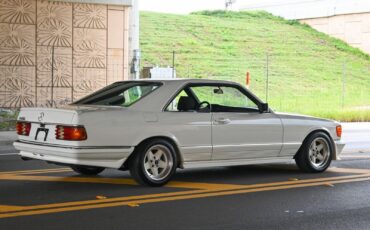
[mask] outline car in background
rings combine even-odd
[[[20,156],[25,159],[36,159],[57,164],[70,166],[76,172],[85,175],[95,175],[100,173],[106,168],[129,170],[138,183],[153,186],[162,186],[172,178],[178,168],[244,165],[289,162],[293,159],[301,170],[314,173],[326,171],[332,160],[337,160],[344,146],[340,141],[342,130],[339,122],[306,116],[273,112],[267,105],[242,85],[227,81],[192,79],[179,79],[177,80],[140,80],[116,82],[63,108],[22,108],[18,116],[17,131],[19,138],[13,145],[20,151]]]

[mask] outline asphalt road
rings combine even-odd
[[[67,168],[51,165],[37,161],[21,161],[18,156],[10,154],[15,151],[11,148],[0,148],[0,229],[173,229],[345,229],[370,229],[370,130],[360,127],[349,129],[344,139],[350,143],[341,161],[335,161],[329,171],[321,174],[303,174],[292,164],[232,167],[222,167],[207,169],[179,170],[173,181],[168,186],[161,188],[152,188],[139,186],[134,183],[127,172],[107,170],[97,177],[84,177],[77,175]]]

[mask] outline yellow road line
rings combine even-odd
[[[5,174],[22,174],[26,175],[33,174],[41,174],[52,173],[67,172],[71,172],[73,171],[69,168],[54,168],[50,169],[41,169],[31,170],[11,171],[0,171],[0,175]],[[346,170],[345,172],[352,173],[366,173],[370,172],[370,170],[362,169],[352,169],[348,168],[344,169]],[[337,172],[344,172],[343,169],[342,171],[338,171],[342,169],[342,168],[338,168],[332,167],[333,168],[329,168],[328,171]],[[260,166],[262,167],[273,168],[280,169],[280,168],[272,166]],[[362,157],[367,158],[366,156],[358,156],[358,157]],[[350,156],[352,157],[356,157],[357,156]],[[290,170],[294,170],[296,169],[292,169]]]
[[[207,197],[213,194],[237,194],[241,191],[265,191],[274,190],[280,187],[288,188],[305,187],[312,184],[317,185],[335,184],[341,181],[350,182],[368,180],[370,175],[370,170],[361,169],[331,168],[330,171],[342,173],[353,173],[358,175],[339,176],[334,177],[307,179],[295,181],[287,181],[246,185],[224,184],[196,183],[192,182],[180,182],[176,181],[168,183],[167,187],[194,189],[191,191],[186,191],[144,195],[112,198],[101,200],[93,200],[70,202],[51,204],[28,206],[0,206],[0,217],[18,213],[23,216],[23,213],[35,213],[52,210],[71,210],[87,209],[83,207],[89,207],[93,208],[97,205],[106,205],[106,207],[116,206],[116,204],[122,205],[122,202],[131,203],[146,203],[152,200],[161,199],[165,201],[175,199],[173,200],[182,199],[182,197],[199,198],[203,196]],[[21,171],[13,171],[18,174],[0,174],[0,180],[19,180],[42,181],[68,182],[89,183],[121,184],[128,185],[133,185],[137,184],[131,179],[123,178],[101,178],[79,177],[41,176],[26,175],[29,174],[71,171],[67,168],[61,168],[59,169],[31,170]]]
[[[230,191],[226,191],[206,193],[195,194],[165,197],[154,198],[142,200],[136,200],[135,203],[138,204],[152,203],[170,201],[190,199],[211,197],[229,195],[243,194],[250,193],[267,191],[271,191],[296,188],[311,187],[316,186],[325,185],[329,182],[317,182],[313,183],[297,184],[289,185],[285,185],[270,187],[255,188],[251,189],[246,189]],[[69,207],[63,207],[59,208],[38,210],[24,211],[9,213],[0,214],[0,218],[6,218],[11,217],[32,215],[72,211],[90,209],[111,207],[128,205],[133,202],[132,201],[127,201],[119,202],[98,204],[77,206]],[[329,181],[330,184],[336,184],[353,182],[368,181],[370,180],[370,176],[365,178],[360,178],[343,180]]]
[[[73,177],[51,176],[40,176],[24,175],[20,174],[16,175],[8,174],[9,175],[3,174],[5,175],[0,175],[0,180],[11,180],[32,181],[38,181],[59,182],[64,182],[85,183],[96,183],[111,184],[132,185],[137,185],[137,184],[133,179],[123,178],[107,178],[85,177]]]
[[[2,213],[14,211],[22,211],[40,209],[47,209],[54,208],[67,207],[74,206],[87,205],[96,204],[111,203],[123,201],[130,201],[147,199],[152,198],[165,197],[170,196],[185,195],[190,194],[199,193],[199,190],[196,191],[194,190],[190,191],[172,192],[164,193],[152,194],[133,196],[123,197],[113,198],[109,198],[101,200],[94,200],[78,201],[59,203],[41,205],[25,206],[18,206],[18,208],[14,207],[15,210],[5,210],[6,208],[4,205],[4,210],[0,210],[0,214]]]
[[[63,172],[72,171],[71,169],[67,168],[55,168],[51,169],[43,169],[31,170],[13,171],[0,171],[0,175],[5,174],[36,174],[40,173],[57,172]]]
[[[19,209],[23,207],[21,206],[16,206],[4,205],[0,205],[0,213],[3,212],[11,212],[21,210]]]
[[[365,170],[347,169],[337,168],[332,171],[339,172],[353,173],[357,175],[340,176],[319,178],[307,179],[291,181],[283,181],[277,182],[263,183],[248,185],[223,184],[198,183],[188,182],[182,182],[178,181],[170,182],[167,186],[171,187],[182,188],[212,190],[223,190],[238,189],[253,188],[266,187],[282,185],[287,185],[307,183],[318,182],[322,182],[335,180],[352,179],[361,178],[370,176],[370,170]]]
[[[176,192],[172,192],[156,194],[152,194],[135,196],[122,197],[114,198],[109,198],[102,200],[94,200],[80,201],[59,203],[51,204],[28,206],[24,206],[17,209],[16,211],[32,210],[37,209],[44,209],[71,206],[98,204],[117,202],[126,201],[130,200],[131,202],[134,200],[150,199],[150,198],[175,196],[204,193],[214,192],[219,191],[232,191],[247,189],[265,188],[269,187],[280,186],[291,186],[310,183],[318,183],[318,182],[327,184],[333,181],[342,180],[346,180],[368,178],[370,174],[364,174],[360,175],[344,176],[336,177],[322,178],[310,179],[294,181],[287,181],[267,183],[247,185],[227,185],[223,186],[219,184],[193,183],[198,186],[190,186],[198,190]],[[6,179],[17,179],[21,180],[28,179],[45,180],[45,177],[41,178],[38,176],[29,176],[7,175],[10,177]],[[177,185],[173,187],[188,187],[192,182],[185,182],[184,181],[185,185],[181,185],[182,182],[171,182],[170,185]],[[90,179],[95,182],[102,181],[99,179],[110,179],[108,178],[73,178],[78,180],[73,182],[85,181],[85,179]],[[46,178],[50,181],[55,181],[53,176],[53,178]],[[65,178],[56,178],[60,181],[64,181]],[[114,179],[116,183],[120,179],[115,179]],[[71,182],[71,179],[66,181]],[[103,183],[109,182],[108,180]],[[8,212],[6,210],[2,212]]]
[[[196,189],[207,190],[225,190],[247,188],[258,186],[256,187],[274,186],[283,184],[287,185],[289,184],[306,183],[324,181],[346,179],[351,179],[366,176],[370,174],[369,170],[362,171],[360,170],[356,173],[362,172],[362,174],[320,178],[307,179],[294,181],[290,181],[276,182],[247,185],[223,184],[202,183],[190,182],[171,182],[166,186],[174,188]],[[63,182],[82,183],[94,183],[111,184],[132,185],[138,184],[132,179],[126,178],[108,178],[86,177],[72,177],[50,176],[43,176],[21,175],[3,174],[5,175],[0,175],[0,180],[10,180],[33,181]],[[338,172],[353,172],[353,169],[334,169]],[[368,172],[365,175],[364,172]]]
[[[31,173],[30,172],[18,173],[15,175],[30,175],[39,174],[54,173],[72,172],[74,172],[70,169],[66,168],[67,169],[57,169],[46,171],[35,171]]]
[[[245,187],[246,185],[226,184],[209,183],[195,182],[174,181],[173,181],[172,181],[165,185],[165,187],[178,188],[192,189],[205,190],[224,190],[237,189]]]
[[[370,174],[370,170],[368,169],[364,169],[348,168],[340,168],[332,167],[327,170],[330,172],[346,173],[361,174]]]
[[[133,185],[138,185],[133,179],[127,178],[109,178],[87,177],[72,177],[50,176],[38,176],[18,174],[17,175],[9,174],[0,175],[0,180],[10,180],[33,181],[38,181],[59,182],[63,182],[86,183],[97,183],[110,184]],[[195,183],[193,182],[170,182],[166,187],[178,188],[195,189],[235,189],[240,187],[240,185],[224,184]]]

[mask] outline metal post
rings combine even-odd
[[[189,79],[190,77],[190,65],[188,65],[188,75],[187,73]]]
[[[344,60],[342,68],[342,109],[344,108],[345,92],[346,76],[346,63]]]
[[[131,63],[130,70],[131,68],[130,74],[131,74],[130,78],[133,79],[139,79],[140,75],[140,55],[139,28],[140,27],[139,4],[140,0],[133,0],[135,1],[131,1],[132,5],[129,9],[130,20],[129,21],[129,47],[130,51],[129,52]],[[123,1],[118,1],[121,2]]]
[[[270,54],[266,53],[266,93],[265,91],[266,95],[266,104],[268,101],[268,92],[269,88],[268,90],[269,86],[269,55]]]
[[[175,78],[175,51],[173,51],[172,56],[172,78]]]
[[[131,72],[134,73],[133,78],[135,79],[139,79],[140,77],[140,65],[141,55],[141,51],[139,50],[134,50],[134,54],[133,56]]]
[[[51,66],[51,107],[53,107],[53,97],[54,81],[54,46],[52,46],[52,51]]]

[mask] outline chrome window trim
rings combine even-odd
[[[224,83],[226,82],[218,83],[194,83],[190,82],[181,86],[171,97],[164,106],[161,111],[164,112],[183,112],[181,111],[167,111],[166,109],[182,90],[184,90],[188,87],[197,86],[223,86],[230,87],[238,89],[238,90],[252,101],[259,107],[263,102],[256,96],[251,92],[241,85],[230,82]],[[215,113],[211,111],[210,113]]]
[[[152,84],[154,84],[158,86],[158,87],[151,91],[147,94],[141,97],[137,100],[127,106],[122,106],[118,105],[113,107],[128,108],[140,101],[144,98],[151,94],[155,91],[160,88],[164,85],[164,83],[159,81],[147,81],[149,82],[133,80],[131,81],[121,81],[113,83],[91,94],[85,96],[70,104],[71,105],[82,106],[95,105],[93,104],[84,104],[78,103],[81,101],[87,98],[88,97],[98,93],[99,92],[103,92],[105,88],[106,88],[114,84],[125,83],[125,84],[130,83],[140,83],[144,85],[147,84],[147,85]],[[110,107],[109,105],[104,105],[102,106],[106,106]]]

